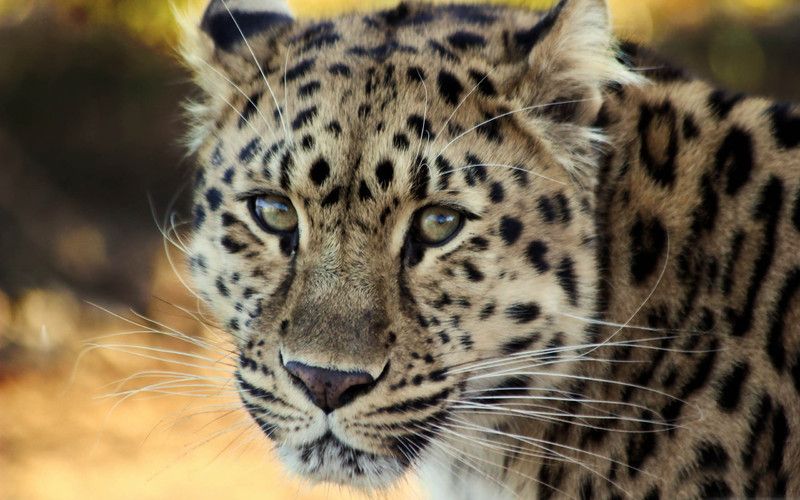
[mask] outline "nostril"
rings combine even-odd
[[[324,411],[328,413],[349,403],[356,398],[372,389],[377,381],[367,372],[352,372],[335,370],[307,365],[293,360],[284,364],[287,371],[305,390],[314,403]]]

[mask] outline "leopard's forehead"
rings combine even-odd
[[[496,119],[516,106],[503,95],[500,78],[506,77],[517,52],[524,53],[524,45],[541,14],[502,7],[403,5],[391,11],[346,16],[321,22],[309,21],[293,23],[267,60],[256,66],[247,51],[239,68],[241,82],[223,112],[216,138],[204,152],[210,169],[220,169],[216,176],[239,193],[266,188],[290,194],[312,217],[342,203],[349,209],[355,204],[379,211],[382,223],[403,201],[416,202],[434,197],[434,201],[458,201],[478,212],[490,197],[475,198],[470,192],[500,149],[505,150],[497,178],[518,181],[531,166],[525,163],[533,154],[536,145],[513,139],[522,135],[508,124],[512,121]],[[347,209],[336,222],[362,215]],[[356,225],[366,228],[363,217]]]

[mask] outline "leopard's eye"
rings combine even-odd
[[[414,224],[414,229],[418,240],[423,243],[432,246],[438,246],[443,245],[448,242],[460,231],[463,226],[463,215],[456,210],[442,206],[432,206],[420,210],[415,217]]]
[[[250,198],[249,203],[251,213],[255,220],[265,231],[279,234],[292,233],[297,229],[298,221],[298,217],[294,207],[288,198],[276,195],[260,195]]]

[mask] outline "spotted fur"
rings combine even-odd
[[[796,106],[726,93],[653,61],[636,46],[615,44],[603,0],[564,0],[548,13],[490,6],[403,4],[390,10],[317,21],[296,21],[281,0],[214,0],[199,30],[191,31],[184,54],[205,94],[192,106],[191,146],[198,160],[191,266],[198,291],[237,341],[240,354],[237,382],[244,403],[290,470],[308,479],[379,489],[416,470],[438,498],[680,498],[800,495],[800,256],[800,110]],[[284,366],[291,359],[313,366],[369,375],[375,386],[326,415]],[[439,204],[458,207],[466,215],[463,230],[441,247],[426,246],[409,237],[411,220],[418,209]],[[299,216],[299,234],[268,234],[253,220],[246,199],[264,192],[289,197]]]

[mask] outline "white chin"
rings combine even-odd
[[[288,470],[313,483],[334,483],[369,491],[385,489],[405,474],[405,466],[397,459],[359,451],[344,445],[334,438],[325,437],[313,443],[297,447],[282,445],[278,446],[279,457]]]

